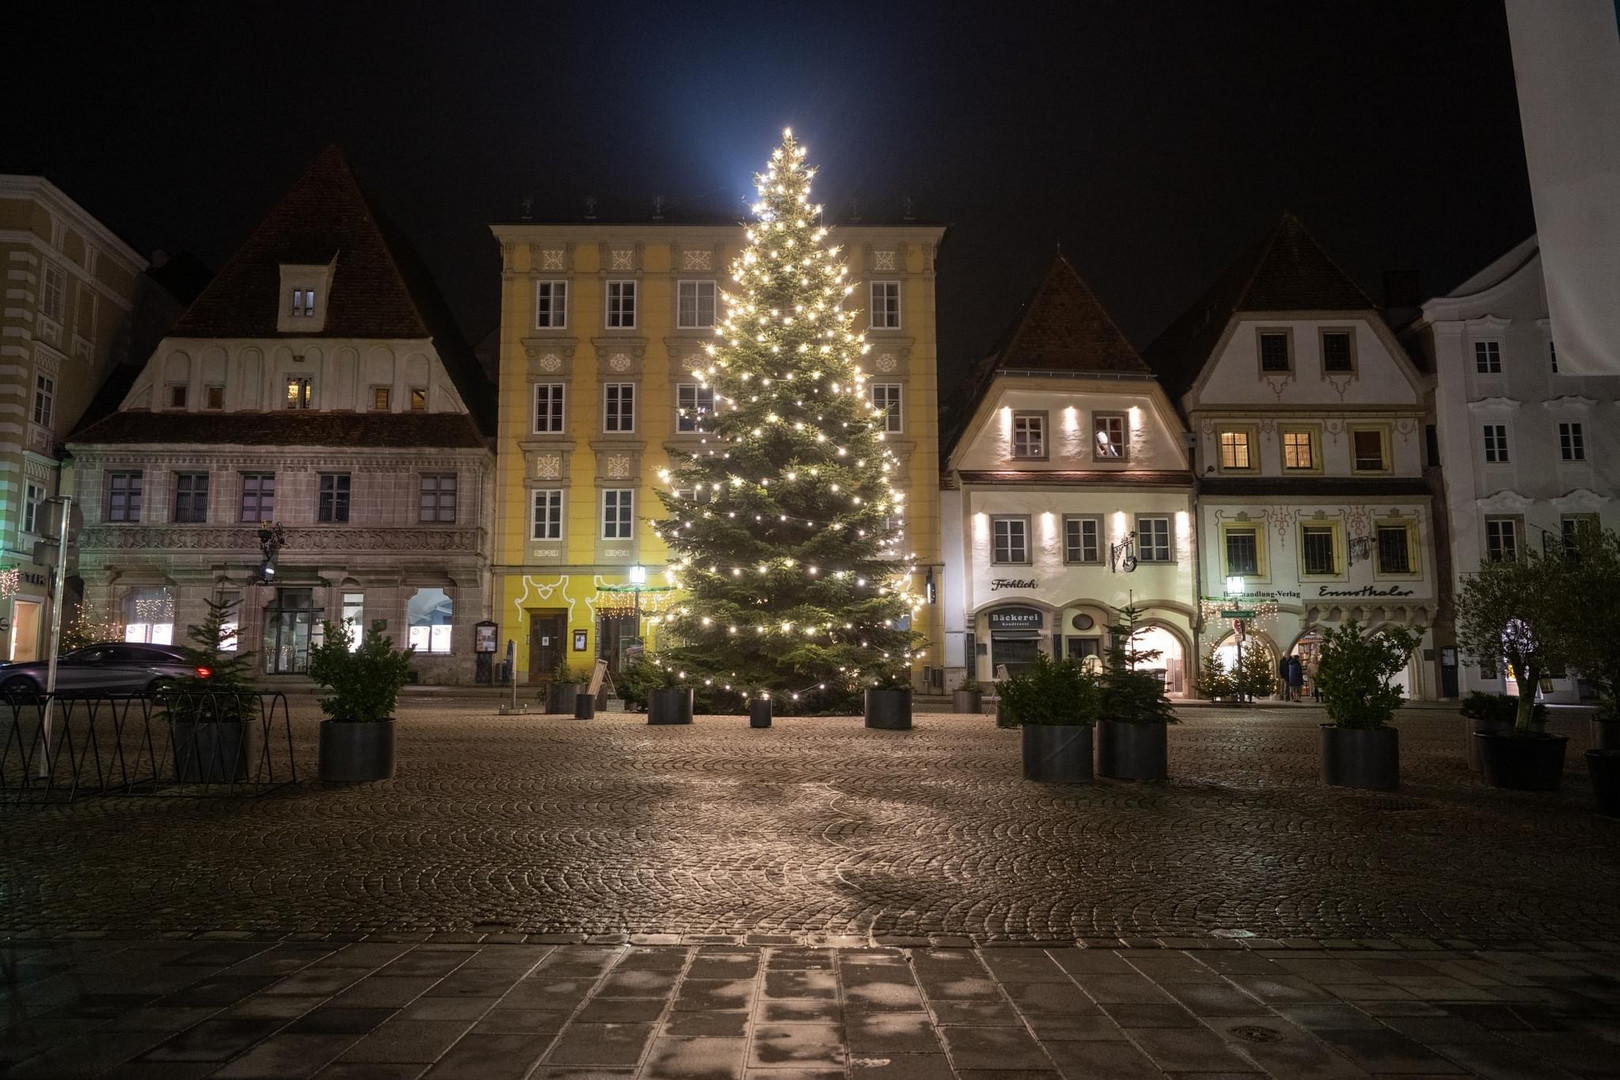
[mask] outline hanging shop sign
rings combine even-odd
[[[1038,609],[1010,607],[997,609],[987,613],[987,625],[990,630],[1041,630],[1044,625],[1044,615]]]
[[[1009,589],[1030,590],[1038,590],[1038,583],[1037,579],[1019,578],[995,578],[990,581],[990,591],[997,591]]]
[[[1348,598],[1371,597],[1410,597],[1415,595],[1415,590],[1402,588],[1396,586],[1380,589],[1370,585],[1364,586],[1359,589],[1333,589],[1325,585],[1319,587],[1318,597]]]

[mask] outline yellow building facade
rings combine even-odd
[[[665,577],[666,551],[649,526],[664,515],[657,473],[704,440],[700,416],[709,399],[690,371],[705,356],[744,237],[739,225],[523,223],[493,225],[501,250],[502,280],[493,617],[502,649],[511,644],[518,683],[545,683],[560,668],[587,669],[600,657],[613,669],[657,646],[655,616],[676,598]],[[906,223],[835,226],[828,243],[839,246],[856,287],[848,299],[871,345],[864,365],[875,401],[888,410],[888,441],[905,465],[905,546],[918,559],[912,589],[927,599],[912,627],[929,640],[913,679],[920,690],[942,687],[943,651],[936,582],[944,579],[939,536],[938,449],[934,263],[944,226]]]

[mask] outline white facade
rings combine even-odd
[[[1456,587],[1486,559],[1558,541],[1581,521],[1593,521],[1608,529],[1620,527],[1615,495],[1620,486],[1620,376],[1582,376],[1559,371],[1552,339],[1539,247],[1533,236],[1445,296],[1428,301],[1410,333],[1431,358],[1435,378],[1434,407],[1444,485],[1451,567]],[[1466,664],[1461,672],[1462,690],[1510,691],[1513,686],[1500,668],[1492,674]],[[1573,702],[1579,695],[1574,679],[1557,679],[1548,698]]]
[[[1234,314],[1183,404],[1196,437],[1195,469],[1200,478],[1199,527],[1203,543],[1201,580],[1206,642],[1230,664],[1235,638],[1221,610],[1254,610],[1245,627],[1275,657],[1299,651],[1311,668],[1317,628],[1354,620],[1370,630],[1396,624],[1424,632],[1424,643],[1403,680],[1410,697],[1433,698],[1439,690],[1429,629],[1438,608],[1430,496],[1424,476],[1424,382],[1379,315],[1372,311],[1242,312]]]
[[[955,680],[966,665],[981,682],[993,678],[1001,666],[1016,668],[1036,650],[1052,655],[1086,656],[1105,649],[1105,629],[1128,603],[1143,610],[1143,647],[1160,649],[1169,692],[1184,693],[1193,674],[1185,662],[1193,652],[1196,540],[1193,534],[1191,488],[1180,421],[1150,375],[1078,375],[1014,371],[995,374],[947,461],[943,504],[946,563],[947,663]],[[1097,431],[1116,419],[1122,422],[1122,454],[1099,449]],[[1015,426],[1038,418],[1045,432],[1043,454],[1033,457],[1027,434],[1015,436]],[[964,658],[970,640],[974,655]]]

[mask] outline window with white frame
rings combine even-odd
[[[1517,558],[1518,542],[1518,523],[1515,517],[1486,517],[1485,522],[1486,544],[1486,556],[1489,561],[1511,561]]]
[[[561,383],[536,383],[533,389],[533,433],[560,433],[564,431],[565,406],[565,385]]]
[[[713,502],[714,492],[714,487],[699,484],[695,489],[672,489],[673,495],[678,499],[684,499],[693,501],[699,504],[707,504]]]
[[[562,329],[567,327],[567,282],[563,280],[536,281],[535,324],[536,328]]]
[[[420,654],[447,654],[452,651],[453,619],[453,603],[444,588],[419,588],[407,601],[408,644]]]
[[[26,482],[26,488],[23,512],[23,532],[36,535],[43,526],[41,511],[46,495],[45,487],[31,482]]]
[[[357,651],[361,646],[365,629],[364,624],[364,593],[346,593],[342,594],[341,616],[343,625],[348,628],[350,635],[350,651]]]
[[[900,433],[903,429],[902,402],[902,385],[897,383],[875,383],[870,386],[871,401],[874,407],[884,411],[882,430],[892,433]]]
[[[711,328],[715,323],[716,282],[712,280],[682,280],[677,282],[677,327],[682,329]]]
[[[627,329],[636,327],[636,282],[632,280],[616,280],[606,282],[606,327]]]
[[[1477,374],[1500,374],[1502,370],[1501,349],[1501,342],[1496,340],[1474,341],[1474,349]]]
[[[603,428],[605,432],[627,433],[635,431],[635,385],[630,383],[612,383],[604,385],[604,413]]]
[[[110,522],[136,522],[140,520],[143,475],[138,471],[117,471],[108,473],[107,499],[104,520]]]
[[[33,407],[33,422],[44,427],[51,425],[54,414],[55,381],[53,377],[41,373],[36,375],[36,386]]]
[[[900,298],[900,281],[872,281],[870,287],[871,304],[870,308],[872,329],[898,329],[901,325]]]
[[[1127,445],[1127,417],[1123,414],[1096,413],[1093,418],[1094,437],[1093,442],[1094,457],[1099,460],[1118,460],[1126,457]]]
[[[1137,516],[1137,557],[1140,562],[1168,563],[1174,561],[1174,551],[1171,543],[1170,520],[1167,516]]]
[[[1030,518],[1019,516],[1000,516],[991,518],[992,540],[992,564],[1026,564],[1030,562],[1029,534]]]
[[[677,385],[677,431],[685,433],[703,432],[705,419],[714,413],[715,392],[711,386],[694,383],[682,383]]]
[[[43,270],[40,303],[40,312],[43,317],[59,323],[65,318],[66,275],[62,268],[47,262]]]
[[[454,523],[457,519],[457,475],[453,473],[422,473],[419,482],[419,521],[423,523]]]
[[[1046,414],[1033,412],[1014,413],[1012,420],[1012,449],[1014,458],[1027,459],[1041,459],[1047,456],[1045,437]]]
[[[633,489],[604,489],[602,496],[602,540],[627,540],[633,538]]]
[[[1068,563],[1100,563],[1102,546],[1102,518],[1098,516],[1065,517],[1064,560]]]
[[[1505,463],[1509,461],[1506,424],[1485,424],[1483,430],[1484,460],[1488,463]]]
[[[1585,461],[1585,454],[1583,424],[1579,422],[1560,422],[1558,426],[1561,458],[1565,461]]]
[[[293,288],[291,292],[291,313],[294,317],[305,318],[313,318],[316,314],[317,297],[315,288]]]
[[[531,492],[531,540],[558,540],[562,539],[563,519],[563,491],[559,489],[537,489]]]

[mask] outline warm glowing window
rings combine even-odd
[[[312,383],[309,377],[291,376],[286,379],[285,401],[287,409],[307,409],[311,407],[312,397]]]
[[[1316,466],[1316,458],[1313,433],[1309,429],[1293,430],[1284,429],[1281,434],[1284,469],[1289,470],[1314,470]]]
[[[1220,463],[1222,469],[1231,470],[1247,470],[1253,467],[1249,431],[1223,431],[1219,433]]]
[[[391,408],[391,386],[373,386],[372,391],[371,407],[373,411],[388,412]]]

